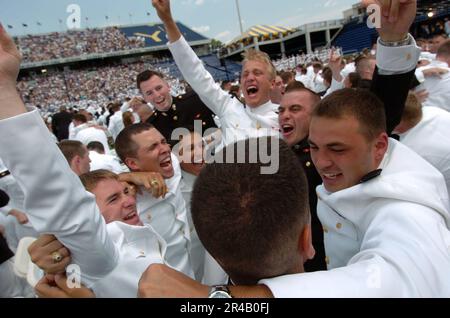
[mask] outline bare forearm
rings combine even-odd
[[[14,85],[7,85],[5,86],[0,86],[0,120],[8,118],[13,117],[26,112],[25,106],[24,105]]]
[[[181,37],[181,33],[178,27],[173,19],[164,22],[164,23],[168,37],[168,38],[171,43],[175,42]]]

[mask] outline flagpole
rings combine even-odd
[[[237,11],[239,21],[240,31],[242,36],[244,34],[243,30],[242,21],[241,17],[239,4],[238,0],[235,0]]]

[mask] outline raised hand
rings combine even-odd
[[[380,5],[381,11],[381,27],[378,31],[382,40],[385,41],[400,41],[406,38],[410,28],[416,17],[417,4],[417,0],[363,0],[362,4],[366,7],[372,4]]]
[[[336,81],[341,82],[343,79],[341,75],[341,72],[344,67],[343,68],[342,61],[342,56],[337,53],[333,48],[330,52],[328,65],[332,71],[333,77]]]
[[[15,44],[11,38],[6,32],[1,23],[0,24],[0,87],[9,87],[7,88],[15,87],[17,78],[19,71],[20,66],[21,56]]]
[[[172,19],[170,4],[170,0],[152,0],[152,4],[154,8],[155,8],[160,19],[164,22],[168,21]]]
[[[175,42],[181,37],[181,33],[172,17],[170,4],[170,0],[152,0],[152,5],[156,10],[159,17],[164,24],[167,35],[170,42]]]
[[[134,184],[135,185],[144,187],[147,191],[151,193],[155,198],[164,197],[168,191],[167,187],[163,178],[160,173],[148,172],[131,172],[129,173],[124,173],[119,175],[119,180],[122,181]]]

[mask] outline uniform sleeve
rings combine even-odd
[[[326,271],[288,275],[260,281],[260,283],[269,287],[275,297],[297,298],[322,297],[351,297],[355,298],[380,297],[449,297],[450,265],[450,233],[445,225],[444,219],[435,211],[419,205],[399,202],[389,205],[389,209],[380,210],[364,235],[360,250],[349,262],[347,266]]]
[[[220,87],[214,80],[210,73],[206,70],[201,61],[183,37],[175,42],[167,44],[180,71],[185,79],[191,86],[205,104],[209,108],[219,117],[223,117],[225,112],[230,110],[225,105],[230,102],[231,97],[227,92],[223,91]]]
[[[113,270],[118,262],[118,253],[106,231],[106,224],[97,207],[94,196],[86,192],[79,179],[70,169],[65,158],[51,139],[48,131],[36,110],[0,121],[0,155],[23,190],[25,195],[25,209],[30,220],[37,232],[54,234],[71,252],[73,263],[80,267],[82,280],[88,287]]]
[[[409,35],[411,39],[411,44],[403,46],[395,47],[391,47],[385,46],[381,44],[380,39],[378,39],[377,52],[377,65],[380,71],[380,75],[389,75],[409,72],[415,69],[420,56],[421,49],[417,47],[416,43],[413,37]]]
[[[383,103],[385,108],[387,129],[387,133],[391,134],[397,125],[400,123],[408,94],[412,82],[414,78],[414,70],[401,74],[381,75],[379,69],[376,68],[371,85],[371,90]]]

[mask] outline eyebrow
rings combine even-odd
[[[329,147],[342,146],[346,146],[344,143],[336,142],[332,143],[330,143],[325,146]]]
[[[327,144],[324,146],[329,147],[343,146],[347,146],[346,144],[338,142],[334,142]],[[308,143],[311,145],[317,146],[316,145],[311,139],[310,139],[308,139]]]
[[[106,201],[109,202],[115,197],[119,195],[119,193],[115,193],[113,194],[108,197],[107,197]]]

